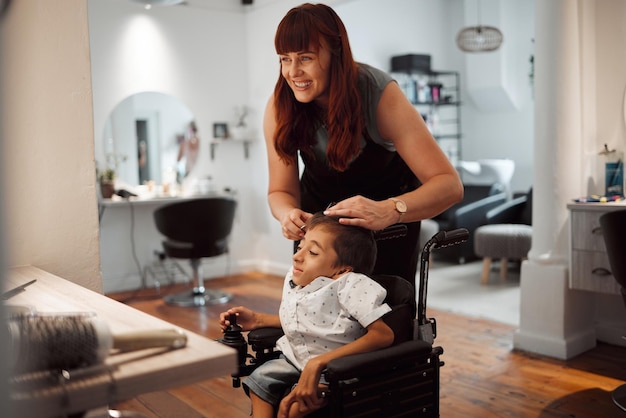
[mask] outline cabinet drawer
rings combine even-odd
[[[620,294],[620,287],[611,272],[608,257],[605,252],[601,252],[578,250],[573,250],[571,254],[570,283],[570,288],[612,294]]]
[[[584,250],[604,252],[606,251],[601,229],[599,219],[603,212],[595,211],[572,211],[571,228],[572,235],[571,240],[572,250]]]

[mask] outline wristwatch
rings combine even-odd
[[[399,217],[397,222],[401,221],[403,216],[407,211],[407,206],[405,202],[401,200],[393,198],[388,198],[395,203],[395,210],[399,213]]]

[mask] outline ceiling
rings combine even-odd
[[[217,10],[244,11],[248,8],[261,6],[277,1],[275,0],[253,0],[253,5],[243,5],[242,0],[183,0],[183,2],[180,6],[185,7],[183,6],[212,10]]]
[[[247,10],[260,7],[279,2],[281,0],[252,0],[253,5],[243,5],[241,0],[183,0],[183,3],[176,7],[190,7],[208,10],[233,11],[238,11],[243,12]],[[326,0],[325,3],[332,6],[332,5],[353,0]],[[120,1],[130,1],[128,0],[117,0]],[[131,0],[135,2],[139,0]]]

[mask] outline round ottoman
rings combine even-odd
[[[491,265],[493,259],[501,259],[500,272],[500,278],[506,279],[507,263],[508,259],[517,260],[525,260],[531,247],[532,231],[532,226],[521,224],[493,224],[491,225],[484,225],[477,228],[474,234],[474,246],[476,255],[484,258],[481,280],[481,284],[485,284],[488,282]]]

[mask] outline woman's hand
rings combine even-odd
[[[346,199],[328,208],[324,213],[330,216],[341,216],[340,223],[344,224],[357,226],[376,231],[383,229],[398,222],[400,215],[395,209],[395,203],[391,200],[375,201],[359,195]]]
[[[304,236],[304,227],[308,219],[313,216],[311,213],[305,212],[299,209],[295,208],[287,212],[280,221],[283,235],[288,239],[296,241],[302,239]]]

